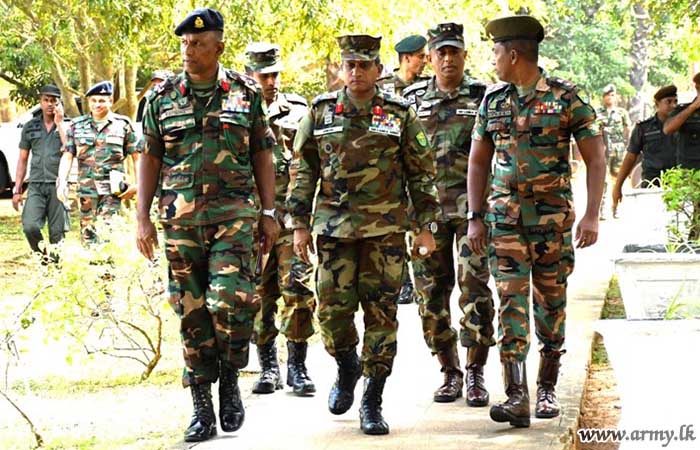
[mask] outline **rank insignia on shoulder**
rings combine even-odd
[[[424,132],[422,131],[420,131],[416,136],[416,140],[421,147],[427,147],[428,143],[427,138]]]
[[[395,84],[393,83],[386,83],[385,85],[384,83],[383,90],[393,93],[395,90]]]
[[[391,113],[382,113],[380,114],[373,114],[368,131],[376,133],[396,136],[400,136],[401,132],[401,118]]]
[[[223,99],[222,104],[222,110],[229,112],[244,113],[250,113],[250,101],[246,99],[246,95],[243,92],[239,91],[234,92],[230,91],[228,96]]]

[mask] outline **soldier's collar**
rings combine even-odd
[[[469,82],[468,78],[465,74],[457,88],[452,91],[448,93],[440,90],[437,85],[437,80],[434,74],[429,81],[427,90],[422,99],[428,100],[440,98],[453,98],[464,93],[466,91],[467,95],[469,92],[468,90]]]
[[[272,103],[267,107],[269,116],[274,117],[282,113],[288,112],[291,108],[289,103],[284,95],[277,93]]]
[[[221,64],[218,64],[217,71],[216,83],[217,87],[221,89],[225,92],[228,92],[230,88],[230,82],[227,75],[225,70]],[[185,72],[183,72],[180,81],[177,86],[180,93],[183,97],[189,93],[191,86],[190,87],[191,82]]]
[[[346,112],[356,112],[362,114],[362,112],[357,109],[349,97],[347,93],[347,87],[343,87],[339,93],[338,98],[336,104],[342,104],[342,110]],[[378,106],[383,107],[384,101],[383,93],[375,84],[375,93],[373,97],[369,100],[367,104],[367,110],[363,111],[371,113],[374,106]]]
[[[541,92],[545,92],[550,90],[550,86],[548,85],[546,81],[547,77],[547,74],[544,69],[540,68],[539,67],[540,73],[540,77],[536,85],[535,90]]]

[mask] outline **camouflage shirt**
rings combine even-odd
[[[78,159],[78,177],[79,183],[78,194],[82,196],[94,196],[111,194],[109,175],[112,170],[125,172],[124,161],[127,156],[140,151],[143,143],[136,134],[129,118],[110,112],[103,121],[96,122],[90,114],[75,118],[66,132],[66,143],[63,151],[69,152]]]
[[[159,84],[150,95],[143,122],[145,152],[162,160],[159,206],[161,220],[172,225],[189,226],[213,224],[241,217],[256,217],[253,170],[251,160],[252,155],[259,151],[271,150],[275,142],[263,109],[261,92],[254,79],[220,67],[214,91],[205,106],[196,100],[192,93],[187,76],[182,73]]]
[[[679,165],[684,168],[695,169],[700,169],[700,110],[696,110],[683,124],[676,133],[677,138],[678,160]],[[669,116],[672,117],[687,108],[690,104],[681,104],[676,107]]]
[[[405,89],[413,83],[415,83],[429,79],[430,78],[418,75],[415,79],[409,82],[402,80],[398,75],[398,70],[394,70],[393,72],[382,77],[377,80],[377,85],[381,89],[398,96],[402,96]]]
[[[416,106],[418,118],[426,130],[437,168],[436,182],[442,213],[440,217],[444,221],[461,218],[466,219],[467,211],[467,186],[466,181],[472,130],[474,125],[480,103],[483,98],[486,86],[478,81],[465,76],[457,89],[448,93],[440,91],[437,87],[435,77],[412,85],[404,91],[405,98]]]
[[[487,139],[493,141],[495,153],[494,170],[487,220],[499,223],[529,226],[547,225],[570,226],[574,223],[573,202],[570,181],[570,139],[572,135],[578,140],[600,135],[594,109],[582,99],[576,86],[567,81],[548,77],[543,73],[532,93],[520,101],[514,84],[500,83],[488,89],[479,110],[472,137],[475,141]]]
[[[366,107],[358,110],[349,99],[344,90],[324,94],[316,98],[309,113],[302,122],[295,140],[295,161],[298,171],[287,205],[292,215],[294,228],[309,228],[314,194],[320,180],[320,188],[316,199],[313,221],[313,231],[324,236],[348,238],[362,238],[406,231],[409,227],[407,189],[416,208],[418,224],[424,225],[434,220],[439,209],[437,195],[434,185],[435,165],[425,134],[412,108],[401,98],[377,89],[376,94]]]
[[[605,108],[598,108],[597,115],[604,138],[606,147],[606,153],[610,154],[614,153],[619,155],[625,151],[627,144],[625,136],[625,129],[628,129],[630,125],[630,119],[626,110],[619,107],[614,107],[609,110]]]

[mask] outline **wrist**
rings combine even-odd
[[[261,218],[266,217],[276,220],[277,218],[277,212],[276,208],[272,207],[273,208],[262,208],[260,212],[261,216]]]
[[[480,211],[468,211],[467,214],[467,220],[470,221],[479,220],[483,220],[483,213]]]

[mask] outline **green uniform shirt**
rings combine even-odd
[[[572,135],[578,140],[600,135],[594,109],[580,97],[577,87],[568,81],[548,77],[543,72],[534,91],[521,100],[514,85],[507,83],[500,83],[488,89],[479,110],[472,137],[476,140],[490,139],[493,143],[495,151],[494,170],[487,220],[498,223],[529,226],[547,225],[570,226],[574,223],[573,202],[570,181],[570,139]]]
[[[258,217],[255,206],[254,179],[251,158],[254,153],[261,151],[271,151],[275,141],[263,109],[261,92],[254,79],[220,67],[217,76],[216,89],[206,105],[201,105],[193,98],[187,77],[182,73],[159,84],[150,95],[143,122],[145,145],[144,152],[162,160],[159,205],[161,221],[172,225],[189,226],[213,224],[242,217]]]
[[[404,91],[405,98],[416,107],[418,118],[426,131],[437,167],[436,183],[440,201],[441,211],[440,221],[447,221],[461,218],[466,219],[468,208],[466,180],[472,131],[481,101],[487,85],[465,76],[460,84],[454,91],[447,93],[440,91],[437,87],[435,77],[412,85]]]
[[[678,163],[681,167],[691,169],[696,169],[700,168],[700,110],[696,110],[684,123],[676,133],[677,137]],[[690,104],[683,104],[677,106],[671,114],[671,118],[688,107]]]
[[[394,70],[393,72],[378,79],[377,84],[381,89],[398,96],[402,96],[405,89],[413,83],[427,80],[429,77],[418,76],[412,81],[408,82],[401,79],[398,74],[398,70]]]
[[[33,118],[25,124],[22,130],[19,146],[20,149],[26,149],[31,151],[30,177],[29,182],[36,183],[55,183],[58,173],[58,169],[60,161],[62,144],[59,133],[54,123],[48,132],[43,124],[43,116],[41,115]]]
[[[316,198],[312,230],[320,235],[342,238],[362,238],[406,231],[409,227],[407,187],[416,210],[418,224],[423,225],[435,220],[439,207],[434,183],[435,165],[423,128],[417,119],[413,108],[403,99],[378,89],[366,107],[357,110],[343,89],[318,96],[301,124],[294,143],[297,174],[287,205],[293,219],[293,228],[308,228],[318,181],[321,185]]]

